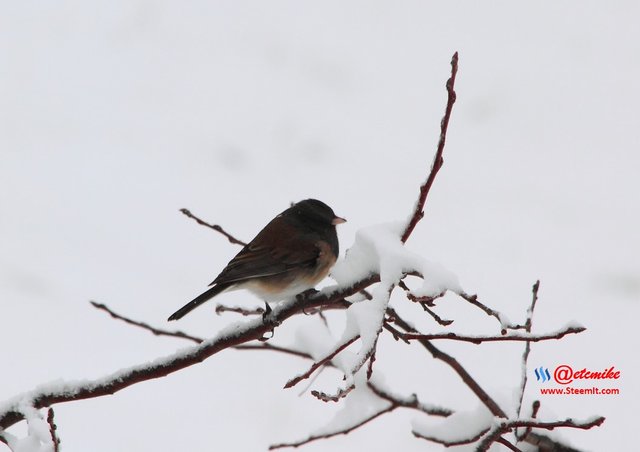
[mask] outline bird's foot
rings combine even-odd
[[[276,319],[271,318],[272,310],[268,303],[265,302],[265,309],[262,315],[262,319],[264,324],[268,324],[272,326],[272,328],[270,331],[271,335],[267,337],[266,336],[259,339],[261,341],[266,341],[274,337],[275,332],[275,328],[281,323],[275,320]]]
[[[311,296],[319,292],[319,291],[313,288],[309,289],[308,289],[301,293],[296,295],[296,301],[299,303],[303,302],[306,299],[310,296]],[[308,313],[305,308],[302,309],[303,314],[307,315],[311,315],[315,312]]]
[[[310,288],[296,295],[296,299],[297,301],[301,301],[308,297],[318,293],[320,292],[314,288]]]
[[[272,312],[272,310],[268,303],[266,301],[265,303],[265,308],[263,313],[262,314],[263,323],[267,323],[269,320],[268,318]]]

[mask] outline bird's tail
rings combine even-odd
[[[169,317],[168,321],[178,320],[202,304],[225,290],[230,286],[227,284],[217,284],[200,295],[185,305]]]

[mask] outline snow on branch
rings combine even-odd
[[[493,443],[498,441],[501,435],[508,433],[518,428],[553,430],[557,428],[571,428],[587,430],[602,425],[605,419],[604,417],[598,416],[581,421],[577,421],[570,418],[559,421],[542,421],[535,419],[517,419],[508,421],[500,420],[488,431],[483,436],[476,449],[477,452],[484,452],[488,451]]]
[[[366,382],[364,375],[360,374],[355,378],[361,380],[349,390],[350,396],[343,400],[344,405],[329,424],[300,440],[275,444],[268,448],[272,450],[288,447],[298,447],[320,439],[326,439],[343,434],[347,434],[383,415],[399,408],[413,409],[423,414],[445,417],[451,415],[453,411],[443,408],[422,404],[415,395],[408,397],[401,397],[393,394],[374,381]]]
[[[401,333],[400,337],[409,341],[414,340],[432,340],[445,339],[468,342],[479,344],[485,342],[493,342],[518,341],[527,343],[561,339],[568,334],[579,334],[587,329],[583,327],[568,326],[555,332],[539,335],[528,333],[509,333],[505,335],[497,336],[479,336],[459,335],[452,332],[428,334],[408,333]]]
[[[373,283],[377,278],[370,277],[363,280],[354,282],[353,286],[340,288],[336,287],[301,298],[282,303],[274,309],[272,313],[264,319],[256,319],[241,323],[234,323],[220,332],[213,338],[207,340],[198,345],[155,360],[151,362],[120,370],[100,379],[77,382],[66,382],[50,384],[18,396],[0,405],[0,434],[5,435],[1,431],[25,419],[25,413],[18,407],[22,403],[28,403],[36,409],[47,407],[55,404],[104,396],[113,394],[132,385],[166,376],[174,372],[199,363],[222,350],[254,340],[261,339],[288,318],[305,310],[344,302],[344,298],[354,294]]]

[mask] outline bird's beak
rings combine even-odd
[[[331,224],[334,225],[336,225],[344,223],[348,220],[345,219],[340,217],[336,217],[332,220]]]

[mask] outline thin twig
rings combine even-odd
[[[444,296],[446,292],[443,292],[435,296],[430,297],[424,296],[417,296],[411,292],[411,290],[406,284],[403,280],[399,280],[398,286],[404,290],[406,296],[410,301],[418,303],[423,309],[426,312],[439,324],[443,326],[448,326],[452,324],[454,320],[444,320],[433,311],[430,307],[435,306],[435,300]]]
[[[374,346],[373,352],[371,355],[369,359],[369,363],[367,369],[367,380],[370,380],[373,374],[373,366],[376,360],[376,349]]]
[[[357,335],[345,341],[320,360],[316,361],[307,371],[291,379],[286,383],[284,387],[285,389],[293,387],[301,381],[308,378],[312,375],[315,370],[324,365],[328,362],[332,360],[335,356],[345,349],[359,338],[361,336]]]
[[[107,312],[112,318],[123,321],[128,324],[148,330],[157,336],[163,336],[174,337],[189,340],[195,343],[200,344],[204,340],[179,331],[173,332],[153,327],[146,323],[133,320],[116,313],[104,304],[93,301],[89,301],[91,305],[100,310]]]
[[[486,314],[495,318],[499,321],[504,328],[515,330],[523,329],[526,328],[522,325],[512,324],[505,322],[505,320],[499,312],[490,308],[482,303],[478,301],[477,295],[470,295],[463,292],[459,292],[458,295],[473,305],[483,310]],[[506,334],[506,330],[503,330],[503,334]]]
[[[404,333],[401,332],[396,329],[391,325],[390,321],[385,321],[383,327],[392,334],[392,336],[396,341],[401,340],[407,344],[410,344],[410,341],[409,341],[404,337]]]
[[[495,442],[503,445],[514,452],[523,452],[522,450],[518,448],[510,442],[503,437],[498,437]]]
[[[369,381],[368,386],[377,396],[390,402],[400,407],[413,409],[431,415],[436,416],[447,417],[454,413],[450,409],[439,407],[426,405],[420,402],[416,394],[413,394],[409,397],[400,397],[390,393]]]
[[[311,391],[311,395],[324,402],[337,402],[341,399],[345,397],[354,389],[356,385],[352,384],[345,388],[340,388],[337,393],[332,395],[319,391],[315,390]]]
[[[519,442],[524,440],[530,434],[532,430],[531,427],[527,427],[523,433],[522,435],[518,435],[517,428],[515,432],[516,440]],[[531,417],[532,419],[536,419],[540,406],[540,401],[536,400],[532,403],[532,412]]]
[[[379,411],[363,419],[349,427],[340,430],[320,435],[312,435],[302,440],[295,442],[274,444],[274,445],[269,446],[269,450],[273,450],[282,448],[291,447],[296,448],[314,441],[322,439],[327,439],[338,435],[345,434],[345,435],[372,421],[382,415],[394,410],[397,406],[390,404],[387,408],[379,410]]]
[[[526,343],[560,339],[569,334],[579,334],[587,329],[583,327],[568,327],[555,333],[538,335],[511,333],[503,336],[469,336],[461,335],[451,332],[431,334],[407,333],[402,333],[402,337],[407,340],[432,340],[447,339],[474,343],[479,344],[485,342],[496,342],[513,341],[528,342]]]
[[[420,304],[424,311],[428,313],[437,323],[443,326],[447,326],[451,325],[454,321],[452,320],[446,319],[448,320],[443,319],[427,306],[427,303],[420,303]]]
[[[528,379],[527,375],[528,371],[527,367],[531,346],[531,342],[527,341],[524,350],[522,360],[522,371],[520,391],[517,409],[517,414],[520,418],[523,399]],[[532,287],[532,299],[531,304],[527,312],[527,316],[524,327],[527,333],[530,333],[532,328],[532,320],[534,311],[538,298],[538,292],[540,284],[540,280],[537,280]]]
[[[413,435],[419,438],[423,439],[439,444],[443,445],[446,447],[448,447],[469,444],[473,443],[477,441],[485,435],[490,429],[487,428],[470,437],[458,439],[459,440],[446,440],[434,436],[424,435],[415,431],[416,430],[412,431]]]
[[[405,243],[413,231],[417,224],[424,216],[424,208],[428,194],[438,172],[444,163],[443,154],[448,126],[453,106],[456,100],[456,94],[454,88],[456,76],[458,68],[458,52],[455,52],[451,61],[451,77],[446,81],[447,98],[447,102],[444,116],[441,121],[441,130],[437,149],[428,178],[420,188],[420,194],[412,216],[407,225],[401,237],[401,241]]]
[[[54,416],[54,412],[53,408],[49,408],[47,416],[47,422],[49,426],[49,430],[51,438],[53,445],[53,452],[60,452],[60,440],[57,434],[57,427],[55,423]]]
[[[227,232],[220,226],[216,224],[211,224],[206,222],[193,214],[186,208],[179,209],[179,211],[188,217],[195,220],[199,224],[205,226],[218,232],[227,238],[230,243],[245,246],[248,244],[236,238],[232,235]]]
[[[265,313],[265,309],[261,307],[251,309],[240,307],[226,306],[228,305],[218,304],[215,309],[216,314],[220,315],[221,314],[227,312],[237,313],[243,316],[250,316],[261,315]]]

